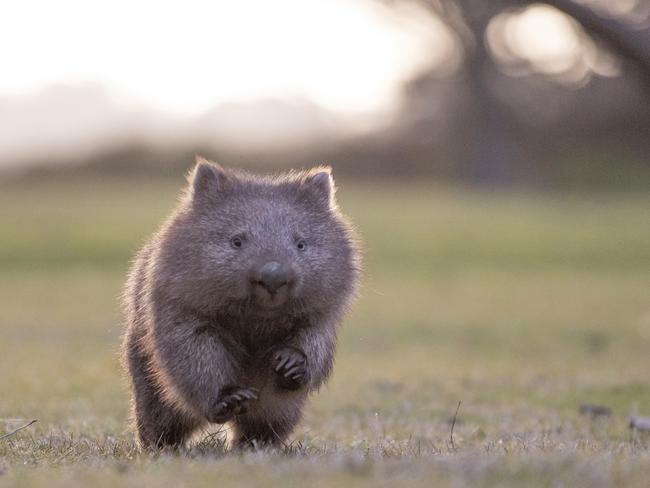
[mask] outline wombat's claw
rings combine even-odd
[[[295,366],[292,368],[286,371],[283,376],[289,378],[296,379],[302,377],[305,373],[304,369],[304,365],[302,366],[298,365],[300,366]]]
[[[224,390],[214,406],[210,421],[214,423],[224,423],[239,415],[246,413],[248,409],[250,401],[257,400],[259,391],[255,388],[237,388]]]
[[[306,384],[308,380],[307,363],[305,355],[297,349],[288,347],[277,350],[272,356],[273,365],[273,369],[277,375],[276,382],[280,388],[290,390],[295,390]]]

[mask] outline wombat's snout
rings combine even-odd
[[[254,282],[266,289],[269,293],[273,294],[282,287],[289,284],[290,280],[290,276],[286,269],[279,263],[274,261],[272,261],[265,264],[261,267],[256,275]]]

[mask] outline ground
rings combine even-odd
[[[227,454],[218,435],[209,436],[184,453],[137,453],[128,426],[128,392],[117,354],[122,325],[118,298],[130,257],[175,203],[179,181],[73,180],[5,184],[0,187],[0,420],[0,435],[34,418],[39,422],[0,442],[0,484],[31,486],[142,486],[248,486],[414,486],[448,485],[455,486],[647,486],[650,475],[650,436],[628,430],[629,415],[650,415],[650,194],[491,192],[429,185],[341,182],[339,193],[343,208],[353,218],[364,240],[366,268],[362,296],[342,329],[334,377],[311,401],[304,420],[283,453]],[[581,417],[578,407],[587,402],[612,408],[609,418]],[[452,419],[460,401],[460,406],[452,434]]]

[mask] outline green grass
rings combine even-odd
[[[286,453],[227,454],[212,437],[183,453],[137,453],[128,430],[126,385],[116,356],[122,325],[118,298],[131,255],[174,205],[180,181],[73,180],[24,183],[0,187],[0,420],[0,434],[18,427],[23,419],[39,418],[39,422],[0,443],[0,483],[34,486],[194,485],[337,486],[429,486],[433,483],[475,486],[610,486],[615,485],[646,486],[650,475],[650,438],[628,432],[627,416],[650,413],[650,194],[531,194],[481,192],[425,185],[340,184],[340,203],[355,222],[364,240],[366,268],[362,297],[342,329],[335,373],[330,383],[313,400]],[[591,419],[579,416],[578,405],[590,402],[612,407],[611,418]],[[452,445],[450,420],[462,400]]]

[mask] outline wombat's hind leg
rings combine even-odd
[[[132,412],[138,444],[143,448],[181,447],[200,423],[196,420],[176,410],[164,403],[149,376],[147,369],[147,357],[135,345],[135,341],[130,341],[127,350],[128,367],[132,378]]]
[[[199,425],[195,420],[173,410],[158,399],[157,395],[149,393],[145,395],[140,394],[135,397],[134,415],[137,439],[139,444],[142,448],[148,448],[181,447]]]

